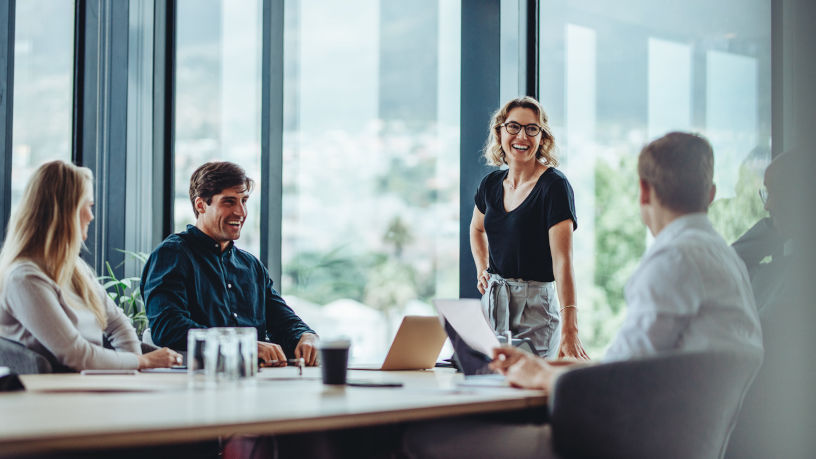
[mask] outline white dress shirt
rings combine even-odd
[[[682,216],[673,221],[660,232],[625,287],[627,310],[622,326],[606,353],[604,360],[611,361],[650,356],[660,352],[674,351],[738,350],[762,354],[762,338],[759,320],[748,274],[744,264],[737,254],[714,229],[704,212]]]

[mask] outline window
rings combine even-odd
[[[31,174],[43,162],[56,159],[70,160],[72,147],[73,50],[74,34],[74,1],[30,0],[16,3],[14,55],[14,76],[12,168],[12,208],[18,203]]]
[[[579,304],[586,306],[580,319],[583,338],[593,356],[599,356],[619,326],[624,311],[623,286],[647,246],[647,230],[641,222],[637,203],[636,158],[643,144],[672,130],[696,131],[708,137],[715,150],[715,179],[718,197],[709,213],[716,227],[730,243],[765,214],[757,193],[765,166],[770,159],[770,3],[762,0],[676,3],[667,11],[666,5],[642,0],[621,9],[619,4],[596,0],[592,1],[542,2],[540,20],[540,78],[541,100],[550,117],[562,161],[561,167],[574,186],[579,225],[575,240],[575,266]]]
[[[195,220],[189,199],[189,180],[194,170],[205,162],[213,160],[227,160],[241,165],[258,186],[248,202],[248,216],[236,245],[258,256],[260,252],[260,196],[258,192],[260,177],[261,57],[261,0],[178,0],[177,16],[176,95],[174,202],[174,231],[182,231],[187,224],[194,224]]]
[[[298,314],[324,336],[345,335],[352,339],[351,360],[374,361],[382,358],[403,314],[434,314],[429,299],[458,295],[459,159],[459,99],[460,5],[459,1],[383,2],[372,0],[285,2],[285,45],[282,258],[282,293]]]

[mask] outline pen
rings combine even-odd
[[[286,359],[287,366],[288,365],[298,366],[305,365],[305,361],[302,357],[297,359]],[[259,363],[269,365],[276,365],[283,362],[280,360],[270,360],[266,361],[259,358]]]

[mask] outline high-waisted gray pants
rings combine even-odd
[[[496,274],[490,274],[487,289],[481,299],[482,309],[494,330],[500,334],[510,330],[514,338],[529,338],[533,343],[540,357],[557,357],[561,331],[559,305],[553,282],[526,281],[519,279],[505,279]]]

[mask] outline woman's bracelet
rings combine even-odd
[[[578,309],[576,305],[569,305],[562,307],[560,310],[560,312],[562,312],[566,309],[571,308]]]

